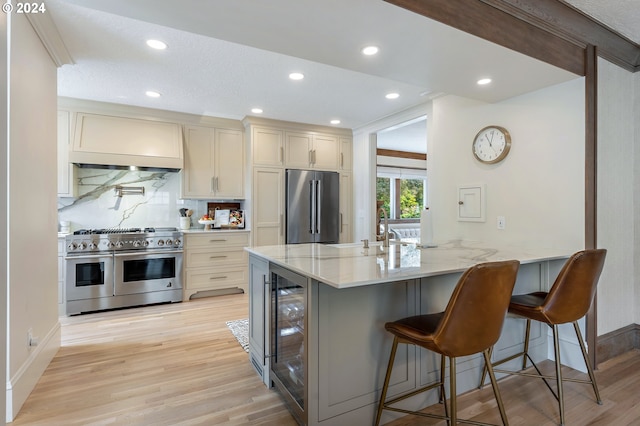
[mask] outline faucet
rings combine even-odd
[[[384,240],[383,247],[389,247],[389,235],[388,220],[388,216],[386,210],[382,207],[378,208],[376,214],[378,218],[381,211],[382,212],[384,220]]]

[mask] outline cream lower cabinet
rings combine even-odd
[[[244,168],[245,160],[242,131],[231,129],[221,129],[198,126],[185,126],[185,164],[182,174],[182,197],[194,199],[244,199]]]
[[[244,292],[248,292],[248,255],[244,248],[249,245],[249,231],[210,231],[212,232],[184,233],[184,266],[183,300],[187,301],[195,294],[227,289],[241,288]]]

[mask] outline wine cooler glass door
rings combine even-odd
[[[279,389],[283,392],[286,398],[291,400],[294,410],[298,416],[304,418],[306,394],[306,340],[305,336],[306,314],[307,282],[306,278],[282,268],[272,266],[271,271],[272,280],[271,299],[272,306],[271,315],[272,350],[271,367],[274,381]]]

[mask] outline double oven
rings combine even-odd
[[[71,315],[102,310],[151,304],[182,301],[182,280],[183,248],[181,234],[174,228],[133,228],[119,229],[80,230],[66,238],[67,249],[65,258],[66,276],[65,288],[66,296],[66,314]]]

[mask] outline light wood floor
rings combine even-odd
[[[63,426],[84,425],[296,425],[279,395],[263,385],[248,361],[248,357],[226,326],[225,321],[248,317],[248,300],[246,295],[228,295],[175,304],[154,306],[71,317],[62,320],[62,346],[12,424],[16,426],[29,425]],[[596,405],[590,386],[568,382],[565,387],[566,425],[640,425],[640,352],[633,351],[601,364],[596,374],[604,405]],[[557,403],[541,381],[512,376],[499,382],[510,424],[532,426],[557,424]],[[496,423],[500,422],[490,385],[480,391],[474,391],[459,398],[459,417]],[[409,416],[393,422],[392,426],[429,425],[444,425],[446,422]],[[441,406],[437,405],[429,409],[440,413]],[[564,370],[566,375],[577,374],[571,370]],[[381,359],[381,369],[387,364]]]

